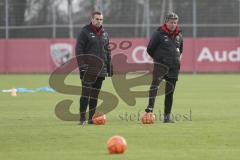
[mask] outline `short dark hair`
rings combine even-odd
[[[98,11],[94,11],[93,13],[92,11],[91,18],[94,18],[95,15],[102,15],[102,12]]]

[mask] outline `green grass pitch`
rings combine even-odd
[[[68,122],[59,120],[54,113],[55,104],[64,99],[70,99],[74,100],[71,110],[74,114],[78,112],[78,106],[79,96],[67,95],[56,93],[18,93],[18,97],[11,97],[9,93],[0,93],[0,160],[7,160],[93,160],[124,159],[128,160],[143,159],[174,160],[178,159],[199,160],[238,160],[240,156],[240,75],[236,74],[200,74],[192,75],[184,74],[179,77],[174,98],[173,113],[181,116],[177,122],[173,124],[164,124],[159,119],[154,125],[142,125],[137,117],[138,112],[142,113],[147,104],[147,98],[138,98],[136,106],[130,107],[120,99],[118,106],[115,110],[107,114],[107,124],[103,126],[86,125],[81,127],[77,122]],[[48,85],[48,75],[0,75],[0,89],[6,89],[14,87],[18,87],[35,88]],[[109,155],[106,148],[106,143],[109,137],[114,135],[121,135],[127,140],[128,146],[126,153],[119,155]],[[103,90],[116,94],[113,88],[111,81],[108,79],[104,81]],[[157,98],[155,109],[156,113],[163,110],[163,95]],[[77,74],[68,77],[68,83],[75,85],[81,85]],[[130,115],[136,115],[136,117],[130,117]]]

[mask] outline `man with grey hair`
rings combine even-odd
[[[183,39],[180,28],[179,29],[178,22],[179,18],[177,14],[173,12],[171,12],[166,15],[165,19],[165,23],[154,32],[149,43],[147,47],[147,51],[149,55],[153,58],[154,62],[154,66],[152,83],[149,92],[149,102],[147,108],[144,110],[148,113],[153,111],[154,106],[157,93],[160,82],[164,79],[167,81],[165,90],[164,111],[164,123],[172,123],[174,122],[170,117],[172,107],[174,90],[175,90],[176,82],[178,80],[178,76],[180,68],[180,56],[183,51]]]

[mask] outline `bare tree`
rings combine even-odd
[[[9,25],[12,26],[18,26],[23,25],[25,21],[24,16],[26,8],[26,1],[28,0],[20,0],[22,1],[16,0],[8,0],[9,5],[7,6],[9,6],[8,10],[9,14]]]

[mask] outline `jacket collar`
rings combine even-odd
[[[169,35],[175,37],[181,32],[179,26],[177,26],[175,30],[171,33],[167,28],[166,24],[163,24],[161,27],[162,30]]]
[[[103,32],[104,34],[104,30],[102,26],[98,28],[95,26],[91,24],[93,23],[90,23],[90,27],[93,32],[98,36],[100,36]]]

